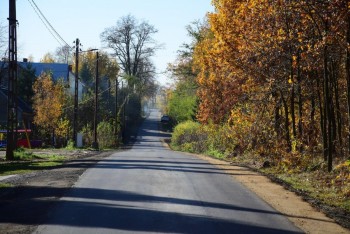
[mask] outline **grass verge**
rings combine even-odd
[[[273,176],[280,180],[289,187],[310,198],[332,207],[338,207],[345,210],[345,211],[350,212],[350,184],[347,182],[340,184],[339,175],[335,175],[335,173],[330,174],[326,172],[319,171],[309,172],[295,173],[291,174],[287,173],[279,173],[273,172],[273,169],[263,169],[262,172]]]
[[[4,188],[8,188],[12,187],[12,185],[7,183],[0,183],[0,189]]]
[[[58,166],[63,164],[65,157],[57,155],[36,155],[23,149],[18,149],[14,154],[15,161],[5,161],[0,163],[0,176],[3,176],[17,174],[22,174],[31,172],[41,170]]]

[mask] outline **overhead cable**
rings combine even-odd
[[[51,24],[47,19],[40,9],[34,1],[35,0],[28,0],[28,1],[40,19],[45,26],[53,37],[55,38],[57,42],[59,42],[60,45],[64,45],[70,48],[72,48],[62,37],[57,31]]]

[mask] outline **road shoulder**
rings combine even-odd
[[[228,162],[201,155],[190,154],[206,161],[224,170],[236,180],[248,188],[260,197],[266,202],[278,211],[285,215],[286,217],[298,227],[307,233],[350,233],[350,231],[337,224],[334,220],[328,217],[323,213],[317,210],[293,192],[289,191],[282,186],[273,182],[267,177],[248,168],[234,165]]]

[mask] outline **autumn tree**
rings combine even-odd
[[[34,123],[42,129],[47,133],[51,133],[54,135],[56,127],[57,129],[62,119],[63,107],[65,99],[64,87],[63,83],[59,81],[56,83],[53,82],[52,77],[50,73],[42,73],[35,82],[33,86],[34,95],[33,100],[33,107],[35,114]]]
[[[239,2],[227,1],[213,1],[217,9],[217,13],[209,14],[209,25],[203,32],[204,39],[197,44],[195,51],[195,63],[198,67],[199,73],[198,77],[199,89],[198,93],[200,101],[199,108],[198,119],[204,123],[212,122],[217,124],[224,123],[229,119],[230,112],[234,106],[239,100],[239,96],[242,92],[236,88],[240,86],[242,82],[241,70],[236,60],[239,52],[236,34],[236,20],[234,20],[234,14]]]
[[[200,100],[198,118],[202,123],[229,124],[236,129],[243,123],[250,127],[245,129],[252,137],[250,147],[264,148],[272,154],[276,152],[288,152],[302,155],[306,152],[314,154],[323,153],[323,157],[328,166],[328,170],[332,169],[333,155],[343,155],[349,148],[350,143],[344,141],[344,136],[349,134],[349,62],[348,50],[349,26],[349,5],[347,1],[323,1],[319,0],[307,1],[284,1],[254,0],[248,1],[214,0],[215,12],[208,14],[208,26],[203,40],[195,46],[194,61],[200,72],[197,77],[199,86],[198,96]],[[241,119],[249,119],[250,125]],[[268,141],[270,147],[265,147]]]
[[[40,61],[42,63],[55,63],[55,60],[54,55],[48,52],[49,53],[46,53]]]

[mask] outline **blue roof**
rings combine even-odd
[[[39,76],[44,72],[51,72],[53,80],[56,81],[61,78],[62,78],[66,81],[68,80],[68,76],[69,72],[68,64],[60,63],[31,63],[33,62],[27,63],[23,62],[19,62],[19,65],[26,68],[27,64],[30,64],[35,71],[35,75],[38,77]]]

